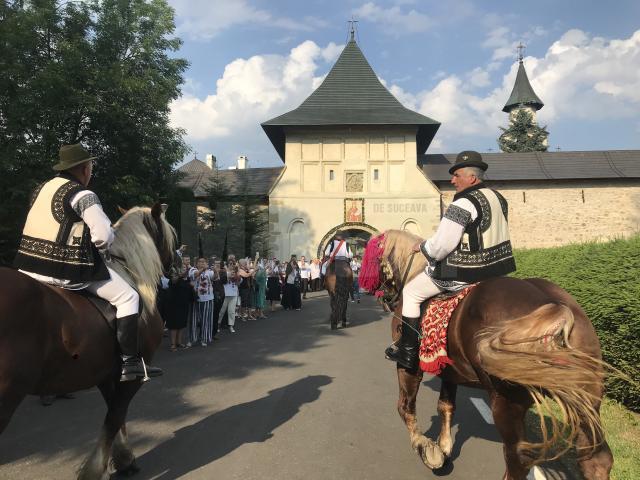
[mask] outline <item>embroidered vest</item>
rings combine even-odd
[[[46,276],[77,282],[108,280],[110,275],[97,249],[91,241],[89,228],[71,207],[70,200],[77,193],[86,188],[65,173],[42,184],[32,193],[31,202],[19,248],[14,263],[16,268]]]
[[[456,249],[441,261],[437,262],[432,275],[435,279],[446,280],[453,280],[470,283],[474,283],[489,278],[508,274],[516,270],[508,228],[508,205],[506,199],[499,193],[482,185],[472,187],[457,194],[453,199],[465,198],[472,202],[478,213],[477,218],[466,227],[461,240]]]

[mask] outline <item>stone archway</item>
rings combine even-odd
[[[346,236],[355,240],[355,245],[352,243],[355,247],[354,255],[361,250],[363,251],[367,240],[373,235],[378,235],[380,232],[374,227],[365,223],[355,222],[346,222],[329,230],[319,243],[317,251],[317,258],[322,259],[325,249],[329,242],[339,230],[345,232]]]

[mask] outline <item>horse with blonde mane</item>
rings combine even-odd
[[[417,424],[416,400],[423,374],[420,369],[408,370],[398,365],[397,370],[399,385],[398,411],[410,433],[411,444],[426,466],[433,469],[440,468],[452,453],[453,441],[450,431],[455,407],[456,388],[458,384],[484,389],[488,392],[495,424],[503,441],[506,470],[504,480],[525,480],[532,465],[560,457],[574,445],[577,453],[579,467],[586,480],[607,480],[613,463],[613,456],[605,439],[599,411],[604,389],[603,383],[606,366],[602,360],[598,337],[586,314],[570,294],[550,281],[538,278],[523,279],[500,277],[481,282],[472,288],[453,313],[448,326],[448,357],[454,362],[440,372],[441,387],[437,409],[441,420],[441,430],[436,441],[429,439],[419,431]],[[422,239],[405,231],[390,230],[371,239],[364,254],[360,283],[368,289],[384,288],[386,298],[400,299],[393,307],[392,336],[395,340],[400,336],[402,285],[424,270],[427,261],[422,254],[412,254],[412,246]],[[539,417],[543,440],[531,443],[525,436],[524,415],[533,405]],[[551,429],[546,427],[544,415],[559,410],[560,419],[551,414]],[[557,409],[550,408],[550,400],[556,403]]]
[[[117,472],[128,474],[138,471],[134,456],[128,445],[125,422],[128,406],[142,384],[142,379],[120,383],[120,357],[115,332],[86,296],[39,282],[13,269],[0,268],[0,434],[4,431],[14,412],[25,396],[68,393],[97,386],[102,394],[108,409],[97,444],[80,468],[77,478],[85,480],[105,479],[109,458]],[[150,208],[136,207],[130,210],[114,225],[115,238],[109,252],[113,259],[110,266],[139,291],[143,308],[138,331],[140,351],[146,363],[150,361],[162,338],[162,321],[156,309],[156,286],[162,273],[171,270],[174,257],[175,232],[164,217],[160,203]]]

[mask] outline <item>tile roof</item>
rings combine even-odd
[[[195,197],[205,197],[212,181],[217,174],[228,195],[234,195],[267,196],[272,187],[279,177],[283,167],[255,168],[213,171],[205,164],[199,160],[192,160],[177,170],[184,175],[178,184],[183,187],[190,188],[193,192]]]
[[[408,125],[417,127],[417,143],[418,153],[423,153],[429,145],[440,125],[439,122],[404,107],[382,84],[361,51],[354,39],[348,42],[337,61],[320,86],[296,109],[262,123],[263,128],[280,156],[284,160],[285,126],[366,125]]]
[[[522,60],[520,60],[517,74],[513,89],[509,98],[502,110],[504,112],[510,112],[515,107],[522,105],[532,105],[537,111],[545,105],[535,93],[530,83],[524,66]]]
[[[640,150],[614,150],[612,151],[573,151],[551,152],[509,153],[482,153],[483,160],[489,165],[486,175],[486,180],[537,180],[554,179],[558,180],[585,179],[640,178]],[[437,182],[442,181],[449,181],[451,177],[448,170],[455,161],[456,154],[427,154],[418,156],[418,163],[427,178]]]

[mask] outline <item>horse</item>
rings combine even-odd
[[[125,475],[137,472],[135,458],[128,444],[125,420],[129,403],[142,385],[143,379],[120,382],[120,356],[114,331],[86,296],[39,282],[16,270],[0,267],[0,434],[5,430],[16,408],[28,394],[39,395],[68,393],[97,386],[107,405],[107,413],[96,445],[79,469],[78,480],[105,479],[110,458],[116,471]],[[164,217],[160,203],[151,208],[135,207],[126,212],[114,226],[115,238],[110,248],[111,266],[139,292],[142,306],[139,328],[140,350],[145,361],[150,362],[162,339],[163,329],[162,321],[156,309],[156,286],[163,271],[169,271],[174,261],[175,232]]]
[[[340,260],[331,262],[327,268],[324,283],[326,289],[329,294],[331,307],[330,324],[332,329],[337,329],[340,321],[342,329],[347,327],[347,320],[346,315],[349,292],[353,285],[353,273],[348,262]]]
[[[430,440],[418,430],[415,400],[424,374],[420,369],[408,370],[398,365],[399,398],[397,409],[409,432],[412,446],[427,467],[438,470],[450,457],[453,445],[451,426],[454,413],[457,384],[483,389],[488,392],[495,425],[502,439],[506,470],[503,480],[525,480],[531,467],[544,461],[558,458],[574,445],[578,456],[578,464],[585,480],[607,480],[613,463],[613,456],[605,439],[599,411],[604,389],[604,374],[608,369],[602,358],[598,337],[587,315],[570,294],[552,282],[539,278],[520,279],[509,277],[499,277],[479,282],[459,304],[453,313],[448,326],[448,356],[453,362],[440,372],[441,385],[437,409],[442,424],[437,441]],[[403,285],[425,269],[427,261],[421,253],[412,254],[412,246],[422,239],[406,231],[390,230],[370,240],[365,253],[360,278],[362,287],[374,290],[393,301],[392,339],[398,340],[401,330],[401,290]],[[542,441],[535,443],[526,440],[524,417],[531,406],[535,406],[542,432]],[[555,401],[560,412],[561,420],[552,415],[550,428],[545,423],[544,414],[553,412],[551,401]]]

